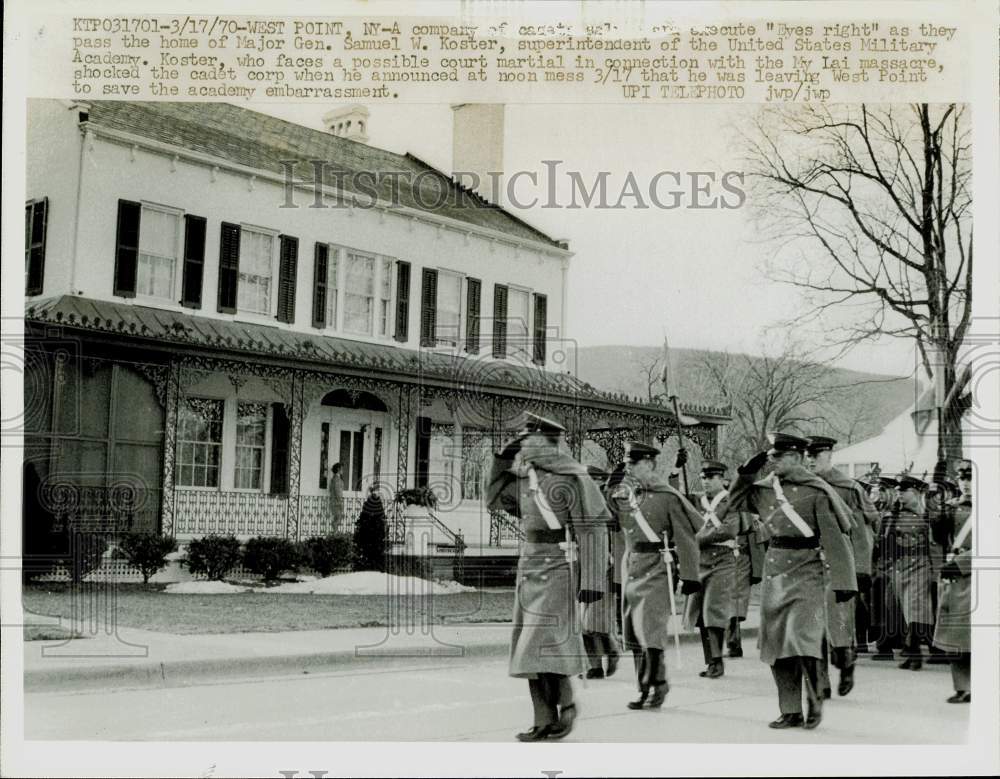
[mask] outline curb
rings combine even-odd
[[[250,656],[235,658],[222,657],[160,662],[151,660],[129,663],[86,664],[81,666],[26,670],[24,674],[24,693],[121,689],[122,690],[194,686],[219,681],[231,681],[379,668],[400,668],[459,660],[505,656],[509,653],[509,638],[505,635],[504,640],[473,643],[462,646],[446,645],[401,647],[397,649],[356,647],[330,651],[290,655]],[[701,641],[697,633],[686,631],[679,636],[684,644]],[[741,629],[743,638],[756,638],[759,629],[755,626]]]

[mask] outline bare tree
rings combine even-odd
[[[815,433],[820,429],[828,429],[831,413],[829,409],[831,369],[824,365],[806,360],[804,351],[793,342],[789,341],[761,357],[705,351],[698,356],[694,369],[697,383],[714,402],[732,405],[733,420],[726,431],[722,454],[731,461],[741,461],[754,452],[768,447],[767,433],[778,431],[797,431],[803,434]]]
[[[765,235],[777,242],[778,253],[766,270],[770,276],[803,290],[810,311],[805,321],[820,322],[833,341],[846,349],[863,341],[889,337],[914,340],[927,376],[938,381],[943,397],[951,398],[943,412],[941,441],[945,457],[961,457],[961,417],[969,396],[951,390],[956,382],[956,358],[970,323],[972,287],[971,148],[969,117],[965,106],[916,104],[911,106],[819,105],[764,108],[744,135],[753,202]]]
[[[651,403],[664,395],[661,379],[662,371],[662,364],[661,355],[655,352],[645,353],[639,352],[633,356],[632,362],[639,370],[646,389],[646,396]]]

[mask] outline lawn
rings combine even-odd
[[[392,623],[422,623],[425,619],[437,624],[507,622],[511,621],[514,594],[512,589],[479,591],[439,596],[390,598],[385,595],[330,595],[247,593],[211,595],[182,595],[165,593],[160,585],[119,585],[116,589],[102,592],[114,592],[118,625],[179,634],[204,634],[260,631],[265,632],[383,626]],[[73,591],[67,584],[48,583],[26,585],[23,594],[24,609],[36,614],[70,618],[73,613]]]

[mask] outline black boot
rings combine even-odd
[[[636,710],[642,709],[646,702],[649,694],[649,690],[648,686],[642,686],[640,689],[640,697],[636,700],[628,702],[627,706],[629,709]]]
[[[822,704],[820,703],[814,706],[810,705],[806,719],[803,726],[806,729],[814,729],[819,725],[822,719]]]
[[[741,640],[740,623],[738,617],[732,617],[730,621],[729,632],[729,636],[727,644],[728,648],[728,656],[731,658],[739,658],[743,657],[743,653]]]
[[[652,694],[646,703],[646,706],[653,709],[660,708],[665,701],[670,686],[665,682],[653,685]]]
[[[577,710],[575,702],[560,707],[559,723],[552,727],[548,735],[548,739],[561,739],[570,733],[573,727],[577,714]]]
[[[850,664],[841,669],[840,675],[840,679],[837,690],[838,696],[845,696],[850,693],[854,686],[854,664]]]
[[[527,742],[544,741],[548,738],[552,730],[553,726],[549,725],[533,726],[530,730],[516,734],[516,738],[522,742]]]
[[[783,714],[777,719],[768,724],[771,729],[782,729],[803,726],[804,722],[803,717],[801,713]]]

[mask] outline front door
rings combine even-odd
[[[341,475],[346,492],[358,493],[362,491],[366,475],[366,465],[365,426],[357,424],[355,425],[341,425],[336,428],[336,435],[332,443],[335,449],[331,454],[333,462],[341,462]]]

